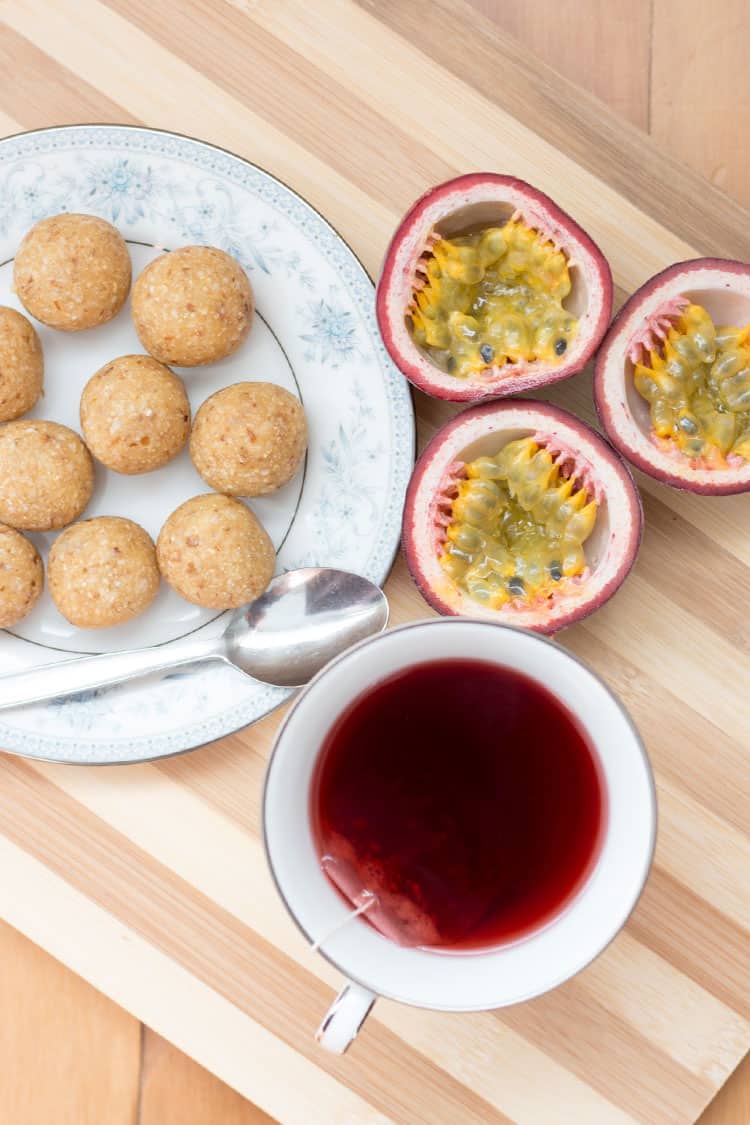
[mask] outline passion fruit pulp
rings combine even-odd
[[[659,481],[705,495],[750,491],[750,264],[719,259],[698,259],[673,265],[652,278],[627,301],[610,328],[597,359],[594,377],[594,396],[601,423],[612,443],[634,464]]]
[[[491,173],[476,173],[457,178],[432,189],[414,204],[399,226],[387,250],[375,300],[379,325],[387,350],[403,374],[426,393],[456,402],[500,397],[558,381],[580,371],[601,342],[612,312],[612,277],[605,257],[584,231],[548,197],[520,179]]]
[[[497,610],[514,599],[540,605],[558,592],[560,582],[588,575],[582,544],[593,531],[599,503],[571,476],[566,476],[554,453],[529,436],[510,441],[494,456],[481,456],[463,466],[463,476],[457,478],[440,562],[443,570],[477,602]]]
[[[530,400],[511,400],[474,407],[454,417],[435,434],[418,461],[406,496],[402,539],[409,569],[424,598],[441,614],[470,616],[522,626],[542,633],[554,633],[593,612],[618,590],[635,560],[641,536],[642,514],[637,489],[623,460],[593,429],[559,407]]]

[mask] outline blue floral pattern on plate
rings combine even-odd
[[[169,248],[194,241],[219,246],[236,256],[251,275],[259,306],[291,364],[305,404],[319,421],[312,437],[299,509],[278,560],[284,569],[305,565],[340,565],[383,583],[398,545],[402,507],[414,454],[414,422],[409,390],[385,352],[376,327],[372,284],[357,258],[325,220],[297,194],[264,171],[208,144],[163,132],[120,126],[72,126],[23,134],[0,142],[0,242],[7,262],[27,228],[45,215],[64,210],[96,213],[115,223],[131,241]],[[176,753],[216,739],[262,717],[286,699],[290,693],[255,683],[229,668],[218,666],[154,678],[0,716],[0,746],[28,756],[84,763],[138,761]],[[0,635],[0,672],[53,661],[66,655],[5,633]],[[218,632],[221,621],[205,627]]]

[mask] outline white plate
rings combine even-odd
[[[0,141],[0,303],[23,310],[11,288],[14,253],[23,234],[38,218],[65,210],[95,213],[115,223],[129,242],[135,276],[161,249],[199,242],[223,247],[237,257],[249,273],[256,297],[257,317],[247,341],[235,356],[209,367],[177,370],[185,380],[193,410],[215,389],[243,379],[278,382],[301,397],[309,421],[310,441],[306,463],[295,480],[280,492],[251,504],[275,541],[279,571],[307,565],[332,565],[357,572],[383,584],[398,546],[403,499],[414,456],[414,418],[407,386],[385,353],[376,328],[372,284],[355,255],[324,219],[293,191],[262,170],[210,145],[164,132],[128,127],[73,126],[27,133]],[[258,684],[219,665],[79,695],[64,701],[0,714],[0,747],[29,756],[79,763],[138,761],[176,753],[216,739],[264,716],[290,693]],[[107,630],[76,630],[59,614],[46,592],[31,614],[10,631],[0,632],[0,673],[67,659],[72,654],[164,644],[196,631],[210,636],[223,630],[225,616],[189,605],[164,585],[149,611],[130,623]],[[45,354],[45,395],[31,416],[60,421],[79,431],[79,396],[89,376],[114,356],[143,351],[126,308],[111,324],[72,336],[37,325]],[[138,521],[155,537],[168,514],[189,496],[208,491],[184,450],[173,463],[154,473],[126,478],[97,465],[96,490],[85,515],[123,515]],[[44,557],[55,534],[31,535]]]

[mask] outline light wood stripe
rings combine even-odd
[[[565,643],[580,657],[599,669],[609,686],[620,695],[628,698],[628,705],[647,746],[658,777],[669,783],[673,789],[681,789],[708,810],[741,832],[745,830],[750,796],[745,767],[747,755],[746,748],[736,739],[731,739],[713,724],[686,706],[674,695],[651,680],[634,664],[628,662],[614,649],[583,630],[577,630]],[[669,738],[663,737],[668,723]]]
[[[324,963],[310,960],[295,930],[292,942],[287,940],[285,920],[269,886],[265,894],[250,901],[245,894],[238,893],[239,871],[245,872],[256,892],[267,883],[260,845],[248,848],[249,840],[218,824],[211,814],[183,790],[162,783],[155,789],[146,783],[152,767],[122,768],[107,772],[117,774],[110,786],[92,785],[90,771],[71,771],[65,767],[38,765],[32,767],[55,782],[161,862],[168,865],[193,886],[211,888],[212,897],[273,944],[285,950],[294,959],[317,973]],[[639,957],[650,973],[633,974],[628,993],[618,1000],[619,1008],[632,1014],[649,1009],[658,976],[662,989],[685,1000],[679,1025],[674,1025],[672,1012],[659,1027],[659,1014],[652,1016],[650,1039],[678,1061],[690,1060],[689,1065],[697,1076],[714,1066],[708,1044],[722,1041],[732,1064],[732,1044],[741,1046],[750,1026],[718,1004],[710,1015],[711,999],[701,1004],[702,991],[685,987],[679,973],[670,982],[671,967],[641,948],[637,955],[625,937],[625,966]],[[585,995],[601,1005],[612,998],[608,968],[610,959],[623,965],[617,942],[599,963],[599,974],[588,971],[581,978]],[[221,891],[211,873],[222,854],[234,856]],[[174,827],[166,838],[158,827],[158,812],[170,809],[169,824],[185,826],[181,833]],[[217,854],[212,858],[190,840],[216,840]],[[686,1013],[695,1005],[695,1031],[686,1035]],[[675,1028],[686,1040],[685,1053],[674,1053]],[[399,1031],[398,1008],[394,1010],[393,1030]],[[625,983],[627,968],[612,974]],[[237,768],[228,775],[241,784]],[[178,767],[189,759],[176,759],[170,766]],[[226,778],[222,778],[221,791],[227,791]],[[475,1076],[474,1088],[483,1091]],[[332,979],[330,972],[323,973],[324,979]]]
[[[712,621],[701,616],[697,606],[690,615],[679,609],[664,614],[664,599],[640,575],[637,565],[618,594],[617,603],[610,603],[587,620],[583,628],[614,647],[651,679],[666,690],[672,691],[683,704],[714,724],[730,738],[747,723],[749,716],[747,694],[744,687],[750,668],[750,658],[738,650],[714,627]],[[624,635],[621,625],[623,618],[629,622],[628,634]]]
[[[719,911],[704,902],[700,895],[681,884],[667,872],[655,866],[628,926],[628,931],[638,940],[667,959],[680,970],[746,1019],[750,1020],[750,998],[746,987],[750,976],[750,949],[746,930],[730,923]]]
[[[589,966],[581,979],[587,990],[630,1025],[637,1027],[671,1057],[694,1074],[708,1079],[727,1074],[745,1047],[750,1029],[748,1021],[732,1011],[634,937],[630,930],[626,930],[603,955]],[[673,1000],[668,1013],[663,1007],[660,996],[668,988]]]
[[[22,129],[40,128],[48,124],[50,103],[55,105],[56,123],[63,124],[91,121],[107,123],[138,124],[137,119],[84,81],[66,67],[55,65],[49,57],[26,38],[5,27],[0,38],[0,66],[4,74],[14,74],[14,80],[5,84],[3,91],[3,108],[17,119]]]
[[[494,101],[554,146],[562,149],[582,167],[602,178],[695,248],[697,253],[750,259],[750,226],[739,205],[669,154],[626,120],[607,113],[598,99],[529,53],[466,0],[431,0],[429,20],[420,5],[399,0],[357,0],[360,5],[462,81],[470,83],[489,101]],[[669,5],[661,5],[661,17],[666,27],[672,22]],[[607,5],[606,26],[611,30],[612,5]],[[664,39],[676,59],[671,36],[666,32]],[[631,23],[633,4],[629,4],[627,20]],[[618,37],[610,42],[626,49]]]
[[[4,137],[22,131],[23,127],[18,121],[0,110],[0,129]]]
[[[612,649],[578,630],[571,647],[604,673],[616,691],[630,696],[630,705],[652,751],[658,777],[666,780],[673,792],[681,786],[696,800],[702,796],[706,807],[741,830],[745,823],[745,753],[739,745],[729,743],[722,734],[667,694],[659,691]],[[671,875],[657,868],[653,877],[660,886],[669,886],[670,916],[679,908],[680,926],[650,926],[651,911],[637,911],[629,929],[637,922],[639,939],[678,967],[689,977],[703,984],[726,1003],[750,1017],[750,997],[745,986],[750,977],[750,942],[720,913],[711,909]],[[260,779],[267,749],[259,754],[258,746],[267,746],[274,724],[270,719],[252,729],[252,750],[249,746],[251,731],[231,739],[228,744],[208,749],[195,770],[191,757],[176,758],[157,767],[165,774],[200,791],[202,798],[251,832],[258,832],[258,810],[252,805],[243,806],[237,795],[246,790],[251,778]],[[727,957],[722,957],[716,945],[716,933],[727,934]],[[706,947],[716,948],[717,962],[715,974],[706,959]],[[740,869],[739,881],[732,893],[741,897],[745,879]],[[700,938],[686,948],[685,935],[698,932]],[[669,721],[672,738],[663,740],[664,723]],[[734,773],[743,783],[735,789],[730,781]],[[685,754],[685,746],[693,747],[693,754]]]
[[[229,818],[249,834],[259,838],[261,830],[261,810],[258,802],[248,802],[246,795],[248,786],[260,794],[268,755],[255,747],[269,745],[277,722],[282,722],[286,707],[276,716],[270,716],[259,724],[258,738],[249,746],[244,732],[230,736],[207,748],[199,769],[195,770],[189,756],[180,756],[155,763],[154,768],[167,777],[182,784],[203,801]]]
[[[224,0],[185,4],[182,0],[163,0],[156,6],[145,0],[107,0],[109,8],[126,16],[165,49],[193,67],[200,52],[200,72],[237,101],[257,109],[274,128],[315,153],[328,166],[349,180],[357,169],[357,180],[370,198],[389,208],[405,209],[422,191],[424,183],[437,183],[455,174],[455,167],[435,150],[402,133],[395,118],[387,120],[355,91],[322,84],[320,71],[310,62],[307,54],[285,51],[276,38]],[[345,144],[331,131],[329,123],[333,113],[343,121],[347,139]],[[274,95],[280,80],[291,96],[281,99]],[[375,150],[378,154],[377,163],[371,158]]]
[[[112,785],[94,784],[98,772],[35,763],[32,767],[194,887],[211,896],[214,901],[333,989],[339,983],[337,974],[323,959],[311,957],[303,938],[289,920],[270,881],[259,841],[239,832],[234,825],[195,799],[193,792],[164,780],[154,783],[152,766],[117,768],[105,772]],[[445,1035],[441,1016],[386,1004],[378,1006],[375,1017],[417,1050],[422,1050],[462,1082],[470,1079],[472,1088],[492,1104],[505,1102],[508,1095],[503,1070],[497,1067],[494,1049],[477,1053],[476,1044],[492,1040],[509,1066],[533,1069],[540,1081],[561,1092],[575,1104],[586,1104],[594,1122],[601,1113],[614,1113],[614,1108],[603,1100],[592,1100],[583,1083],[510,1031],[499,1033],[487,1014],[454,1018],[450,1036]],[[519,1089],[513,1095],[513,1107],[527,1111],[534,1091]],[[171,830],[165,834],[162,826],[167,810]],[[188,759],[174,759],[173,766]]]
[[[664,486],[651,485],[651,489],[673,512],[702,530],[712,541],[741,561],[746,567],[750,567],[750,538],[747,534],[747,496],[705,497],[669,490]],[[643,481],[638,476],[639,486]]]
[[[335,219],[336,228],[354,246],[371,272],[376,272],[383,250],[381,232],[391,226],[393,215],[308,151],[267,124],[264,119],[226,94],[129,23],[94,0],[88,0],[85,22],[79,21],[77,0],[20,0],[3,11],[4,23],[35,42],[50,58],[75,72],[94,88],[107,90],[110,98],[132,116],[156,128],[167,128],[216,143],[266,168],[286,182],[294,181],[295,188],[320,210]],[[158,75],[158,82],[135,80],[132,59],[138,59],[138,74]],[[184,90],[190,89],[190,99],[185,98]]]
[[[750,870],[750,841],[746,836],[727,825],[681,791],[663,782],[659,794],[659,837],[657,843],[656,863],[700,895],[703,901],[712,905],[741,929],[750,930],[750,899],[747,893],[747,875]]]
[[[638,574],[667,601],[690,615],[694,613],[698,595],[701,616],[709,620],[715,630],[744,655],[750,654],[750,623],[742,614],[738,614],[737,593],[746,581],[747,567],[741,560],[720,546],[702,529],[674,515],[666,504],[649,494],[643,498],[649,549],[639,558]]]
[[[710,497],[699,497],[668,488],[637,470],[635,476],[642,494],[656,498],[669,514],[666,524],[668,530],[671,526],[671,518],[676,515],[746,566],[750,565],[750,542],[744,532],[746,496]],[[579,376],[529,396],[554,402],[598,428],[591,390],[591,372],[587,370]],[[457,412],[457,407],[428,398],[417,390],[415,396],[418,413],[418,432],[421,449],[436,429]]]
[[[473,167],[500,167],[540,185],[554,182],[556,200],[582,220],[588,230],[615,263],[615,279],[627,287],[634,287],[667,262],[691,255],[691,247],[665,229],[600,180],[596,180],[509,115],[414,51],[375,19],[345,3],[329,3],[314,9],[287,0],[284,5],[259,3],[244,13],[227,6],[224,18],[231,25],[232,39],[222,43],[222,61],[230,68],[233,61],[237,87],[251,106],[259,102],[252,81],[254,66],[262,62],[255,48],[256,24],[275,34],[278,53],[289,47],[317,65],[319,85],[326,89],[332,79],[338,91],[365,93],[384,121],[397,121],[414,146],[428,144],[443,155],[453,173]],[[196,32],[190,41],[190,62],[203,67],[204,43],[212,44],[215,7],[205,2],[180,6],[191,12]],[[389,150],[376,135],[366,163],[349,162],[349,175],[365,189]],[[154,36],[169,35],[155,8],[141,2],[129,5],[143,30]],[[399,83],[384,83],[370,61],[373,53],[399,73]],[[296,79],[297,65],[288,74],[290,94],[304,100],[306,88]],[[439,115],[435,113],[436,90],[442,101]]]
[[[329,1073],[343,1081],[379,1111],[398,1120],[430,1123],[420,1091],[428,1088],[446,1111],[470,1125],[500,1124],[508,1118],[375,1021],[368,1024],[359,1047],[345,1059],[321,1055],[310,1033],[331,997],[318,980],[210,900],[44,780],[35,770],[19,762],[7,761],[1,765],[4,783],[0,799],[0,822],[5,835],[188,970],[194,976]],[[410,1078],[410,1084],[389,1089],[385,1080],[391,1059],[397,1056]]]
[[[291,0],[283,5],[260,3],[249,12],[249,19],[273,30],[279,40],[315,60],[321,72],[332,77],[340,85],[365,92],[384,117],[395,119],[416,143],[428,142],[447,156],[456,172],[475,167],[497,167],[554,190],[556,200],[578,218],[612,261],[615,280],[626,288],[634,288],[663,265],[692,253],[690,245],[650,218],[602,180],[594,178],[571,159],[465,83],[454,78],[390,32],[377,19],[362,11],[353,11],[345,1],[324,5],[322,14],[306,7],[301,0]],[[372,51],[402,76],[398,86],[382,82],[376,70],[369,65]],[[248,50],[252,50],[252,37],[248,28],[243,41]],[[440,114],[435,114],[436,90],[440,97]]]
[[[582,988],[576,980],[547,995],[510,1009],[502,1014],[502,1020],[534,1043],[554,1041],[556,1057],[598,1091],[606,1090],[622,1108],[653,1125],[671,1125],[688,1117],[691,1105],[706,1098],[709,1083],[688,1073],[674,1064],[643,1037],[631,1033],[628,1025],[609,1006],[603,1006]],[[574,1037],[569,1034],[571,1018],[579,1030]],[[599,1057],[600,1066],[591,1067],[593,1057]],[[637,1088],[633,1080],[634,1073],[640,1076]]]
[[[5,876],[0,881],[0,900],[3,916],[38,944],[53,950],[58,959],[188,1053],[198,1052],[213,1072],[226,1079],[269,1112],[290,1125],[328,1125],[336,1120],[359,1125],[384,1125],[388,1120],[345,1086],[335,1081],[245,1014],[231,1002],[205,986],[167,954],[135,932],[5,836],[0,836],[0,861]],[[29,886],[37,888],[47,908],[43,910],[27,895]]]

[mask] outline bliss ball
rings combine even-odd
[[[302,461],[307,445],[307,424],[302,406],[295,396],[277,384],[242,382],[220,390],[209,397],[198,410],[190,440],[190,453],[198,473],[214,489],[231,495],[254,497],[274,492],[292,479]]]
[[[44,581],[44,573],[41,558],[32,543],[18,531],[0,524],[0,628],[6,628],[15,624],[30,612],[42,592]]]
[[[36,403],[42,393],[44,366],[41,344],[37,333],[27,318],[12,308],[0,306],[0,422],[14,419],[30,410]]]
[[[160,580],[153,541],[144,529],[131,520],[118,517],[98,517],[73,524],[55,539],[48,558],[48,580],[50,593],[58,609],[71,624],[83,628],[102,628],[119,624],[138,616],[150,605],[158,591]]]
[[[90,455],[80,436],[66,426],[48,421],[21,420],[10,422],[0,428],[0,521],[20,529],[39,531],[58,529],[78,518],[90,500],[94,485],[93,463]]]
[[[129,355],[115,359],[100,369],[89,381],[84,389],[80,405],[80,421],[85,440],[94,457],[112,470],[124,474],[140,474],[159,468],[173,459],[183,447],[189,434],[191,411],[183,383],[171,370],[150,356]]]
[[[95,327],[108,322],[119,312],[129,292],[131,280],[131,264],[126,242],[115,227],[101,218],[84,214],[65,213],[39,220],[25,236],[16,255],[14,267],[14,285],[17,294],[27,311],[43,323],[53,328],[73,332]]]
[[[161,255],[147,266],[139,276],[133,288],[132,311],[135,327],[142,344],[150,354],[165,364],[190,367],[211,363],[235,353],[249,332],[254,310],[253,292],[246,273],[235,259],[220,249],[203,246],[187,246]]]
[[[257,598],[265,589],[273,574],[275,563],[275,551],[269,536],[254,514],[241,502],[224,495],[207,494],[194,497],[181,505],[168,517],[157,539],[157,556],[161,574],[173,589],[189,602],[207,608],[222,610],[240,606]]]

